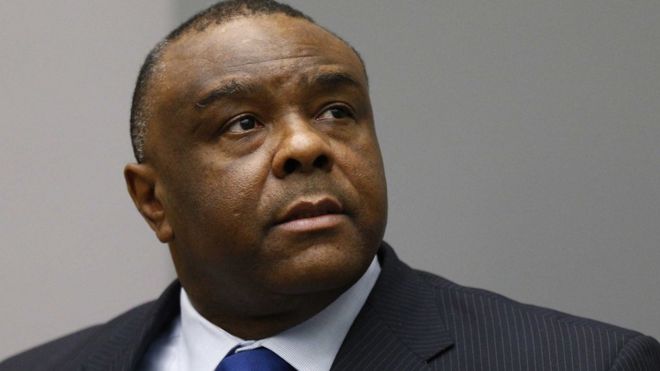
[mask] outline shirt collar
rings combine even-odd
[[[181,329],[183,352],[180,362],[180,369],[197,370],[213,370],[224,357],[234,348],[252,348],[263,346],[273,351],[298,370],[313,371],[329,370],[340,347],[353,322],[364,304],[380,273],[380,267],[375,256],[367,270],[359,280],[332,303],[314,316],[303,322],[274,336],[254,341],[246,341],[234,336],[202,317],[191,304],[185,290],[181,289],[180,301],[181,311]]]

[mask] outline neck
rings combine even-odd
[[[231,334],[244,340],[257,340],[273,336],[297,325],[316,315],[339,297],[350,285],[342,288],[318,293],[292,296],[283,296],[276,298],[271,297],[267,300],[259,300],[260,304],[247,306],[240,305],[231,307],[209,303],[195,299],[196,295],[189,295],[190,300],[195,309],[207,320]]]

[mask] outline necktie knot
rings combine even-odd
[[[254,349],[231,353],[224,358],[216,368],[215,371],[296,371],[293,367],[275,353],[267,348],[260,347]]]

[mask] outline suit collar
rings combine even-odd
[[[421,275],[400,261],[390,246],[384,242],[378,254],[382,269],[380,276],[365,305],[346,338],[333,365],[333,370],[347,369],[374,368],[374,354],[378,354],[385,369],[411,369],[424,368],[426,363],[453,345],[453,337],[443,320],[443,315],[436,291]]]
[[[126,362],[132,366],[128,369],[136,369],[142,357],[146,352],[151,344],[155,341],[165,328],[169,326],[180,313],[180,292],[181,286],[178,280],[174,280],[161,295],[147,313],[144,318],[145,322],[139,334],[135,339],[133,345],[128,348],[134,350],[127,356]],[[119,360],[119,364],[124,363]]]
[[[421,358],[427,361],[433,358],[440,352],[453,344],[453,337],[444,322],[440,310],[439,299],[433,287],[416,272],[399,260],[391,247],[384,243],[379,256],[383,265],[380,281],[375,286],[368,301],[381,316],[381,317],[411,350]]]
[[[180,312],[179,300],[180,284],[177,280],[170,284],[156,301],[145,304],[122,315],[109,322],[106,326],[115,328],[111,333],[95,339],[88,345],[88,349],[96,349],[83,364],[83,370],[136,370],[142,357],[150,345],[173,320]],[[117,326],[111,326],[114,321]]]

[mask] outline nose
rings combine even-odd
[[[273,159],[273,163],[272,168],[275,176],[279,178],[283,178],[294,173],[310,173],[316,171],[330,171],[333,164],[333,159],[327,138],[316,128],[312,124],[298,117],[288,117],[282,125],[282,136]]]

